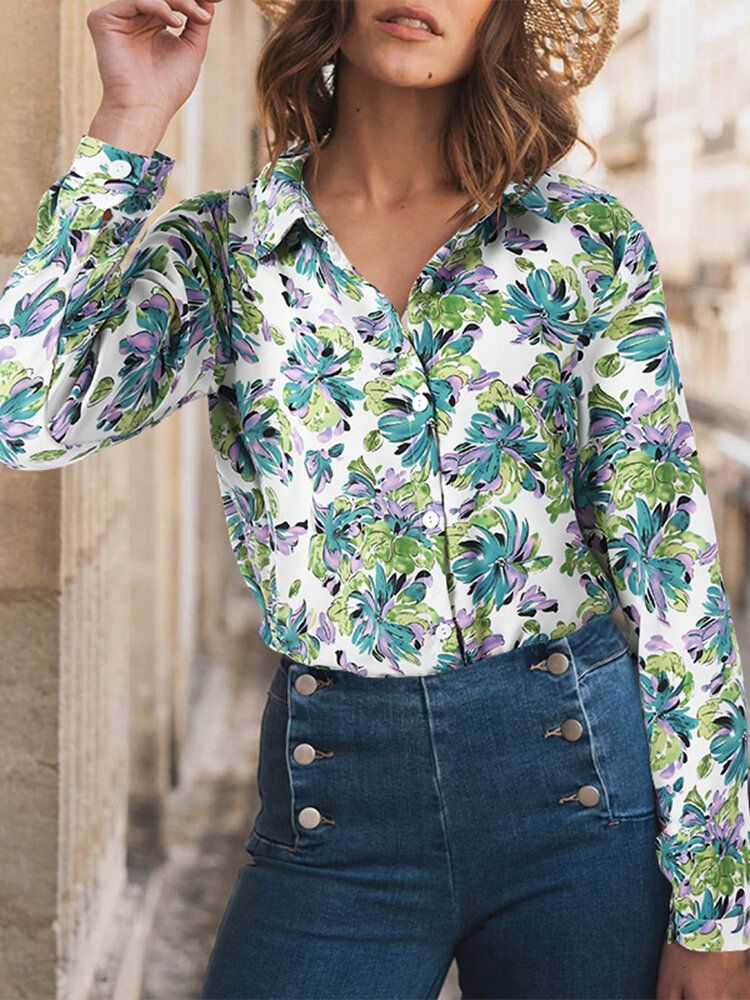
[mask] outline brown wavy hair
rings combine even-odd
[[[495,0],[477,26],[477,50],[470,72],[457,83],[455,99],[441,136],[442,156],[449,183],[467,192],[469,199],[457,212],[469,216],[476,201],[486,213],[498,205],[509,182],[528,183],[518,197],[536,183],[546,168],[562,157],[578,140],[588,149],[595,164],[597,157],[593,146],[578,134],[580,117],[574,91],[548,73],[539,54],[527,39],[524,25],[525,1]],[[256,70],[256,93],[264,137],[272,162],[290,146],[293,152],[310,145],[310,171],[317,176],[319,144],[336,128],[337,53],[354,13],[353,0],[307,0],[292,4],[270,32],[262,48]]]

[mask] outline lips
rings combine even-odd
[[[399,5],[388,9],[381,13],[376,19],[379,21],[386,22],[396,17],[404,17],[424,22],[434,35],[441,35],[442,32],[434,16],[427,10],[418,6],[404,5]]]

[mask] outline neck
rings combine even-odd
[[[320,149],[320,178],[325,177],[325,188],[341,197],[356,197],[374,209],[391,207],[426,193],[450,190],[445,179],[440,153],[440,138],[445,121],[455,99],[455,85],[430,88],[395,87],[366,75],[339,52],[337,91],[336,126],[331,137]]]

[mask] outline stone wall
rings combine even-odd
[[[141,953],[159,895],[159,875],[170,849],[164,806],[171,792],[184,786],[183,754],[200,701],[223,657],[240,655],[228,640],[239,621],[245,628],[257,610],[248,598],[232,622],[225,613],[226,596],[240,585],[226,533],[210,445],[205,398],[194,402],[146,433],[65,469],[35,473],[0,469],[4,532],[0,560],[0,725],[4,737],[0,821],[0,899],[0,996],[8,998],[140,997]],[[29,243],[41,194],[69,165],[78,138],[88,127],[100,100],[101,87],[85,15],[98,4],[76,0],[10,0],[3,5],[2,115],[0,270],[3,282]],[[252,156],[255,105],[251,82],[264,25],[253,4],[228,1],[219,6],[198,88],[170,126],[159,147],[177,160],[167,191],[149,223],[187,193],[245,184],[260,166]]]

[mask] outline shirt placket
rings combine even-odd
[[[327,231],[324,236],[325,248],[334,263],[355,273],[374,291],[400,330],[402,343],[411,364],[407,371],[418,374],[422,383],[412,394],[410,408],[405,412],[416,431],[425,419],[424,414],[429,410],[426,420],[431,440],[436,452],[437,471],[430,466],[428,473],[432,501],[422,512],[421,526],[424,532],[440,550],[433,578],[432,597],[437,598],[439,588],[440,594],[439,620],[425,640],[434,643],[433,657],[436,664],[443,651],[452,668],[465,664],[464,645],[460,627],[457,620],[458,612],[455,602],[455,589],[451,583],[448,523],[442,461],[443,448],[438,429],[437,413],[428,370],[419,352],[416,337],[417,329],[409,321],[413,299],[418,292],[429,295],[435,291],[436,283],[430,272],[442,262],[438,255],[446,248],[446,243],[431,257],[417,277],[410,291],[405,311],[400,316],[391,301],[355,269],[333,235]],[[457,233],[450,242],[451,252],[455,252],[475,227]]]

